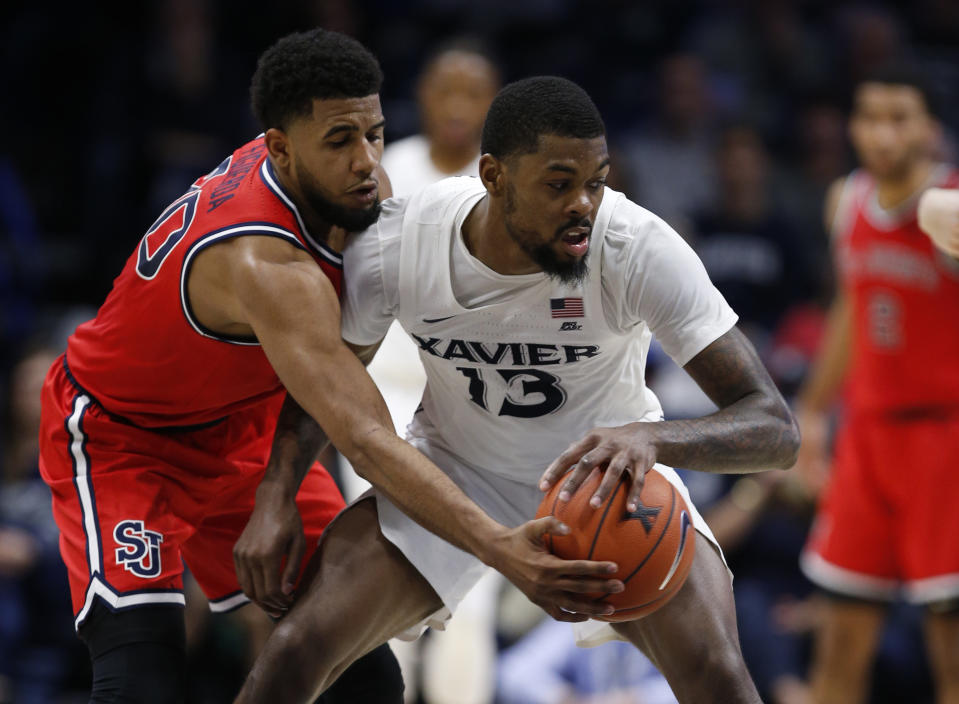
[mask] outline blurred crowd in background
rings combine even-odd
[[[577,81],[592,95],[606,121],[613,164],[610,185],[666,219],[693,245],[786,395],[794,394],[817,344],[832,283],[828,237],[822,222],[823,196],[830,183],[854,167],[845,131],[851,85],[864,73],[901,56],[922,66],[940,100],[944,129],[938,157],[955,162],[959,103],[959,3],[949,0],[847,3],[828,0],[485,0],[276,0],[268,5],[240,0],[155,0],[137,3],[9,2],[0,6],[0,124],[6,137],[0,144],[0,599],[0,702],[84,702],[89,677],[86,651],[73,634],[69,597],[46,488],[37,471],[38,392],[45,372],[76,324],[92,315],[136,244],[162,207],[259,131],[248,107],[248,84],[258,55],[280,35],[318,25],[356,36],[378,55],[386,76],[382,97],[388,144],[423,133],[385,162],[400,191],[413,162],[431,157],[438,174],[471,170],[478,153],[477,128],[499,83],[534,74],[559,74]],[[744,654],[767,702],[802,704],[816,601],[796,564],[816,499],[785,472],[744,478],[685,473],[691,493],[721,542],[733,571]],[[670,702],[671,695],[645,661],[624,645],[577,652],[562,624],[542,623],[495,580],[483,626],[491,654],[464,656],[487,679],[487,686],[439,687],[470,640],[430,650],[429,640],[407,659],[410,700],[434,704]],[[189,592],[192,703],[230,701],[263,634],[263,622],[250,616],[209,617],[198,592]],[[875,672],[872,703],[932,701],[915,610],[902,605],[886,630]],[[670,418],[709,412],[709,400],[654,346],[648,375]],[[415,387],[421,377],[391,370],[387,359],[382,384]],[[460,64],[442,64],[452,48]]]

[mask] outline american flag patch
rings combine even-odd
[[[554,298],[550,300],[551,318],[559,318],[584,317],[584,313],[583,298],[576,298],[568,297],[566,298]]]

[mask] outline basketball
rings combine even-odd
[[[553,515],[570,527],[569,535],[561,536],[547,534],[544,538],[546,550],[563,559],[581,559],[615,562],[620,570],[610,578],[622,580],[626,590],[617,594],[596,594],[596,599],[603,599],[617,610],[611,615],[594,617],[602,620],[616,622],[633,620],[651,613],[666,604],[679,590],[687,578],[695,554],[695,537],[688,508],[682,495],[664,476],[654,469],[647,472],[637,511],[630,512],[625,509],[630,480],[624,477],[604,504],[594,509],[588,503],[602,481],[602,471],[595,469],[566,504],[557,500],[564,480],[556,483],[545,496],[536,514],[536,518]]]

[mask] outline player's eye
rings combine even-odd
[[[587,184],[593,190],[600,190],[604,188],[607,183],[606,179],[600,179]]]
[[[548,187],[556,191],[562,191],[566,189],[568,185],[568,182],[551,182],[547,183]]]

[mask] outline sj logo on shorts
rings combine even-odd
[[[159,547],[163,540],[162,534],[145,529],[142,520],[126,520],[117,524],[114,530],[114,539],[121,547],[116,550],[116,560],[118,565],[122,565],[125,569],[142,578],[148,578],[158,576],[161,571],[161,560]]]

